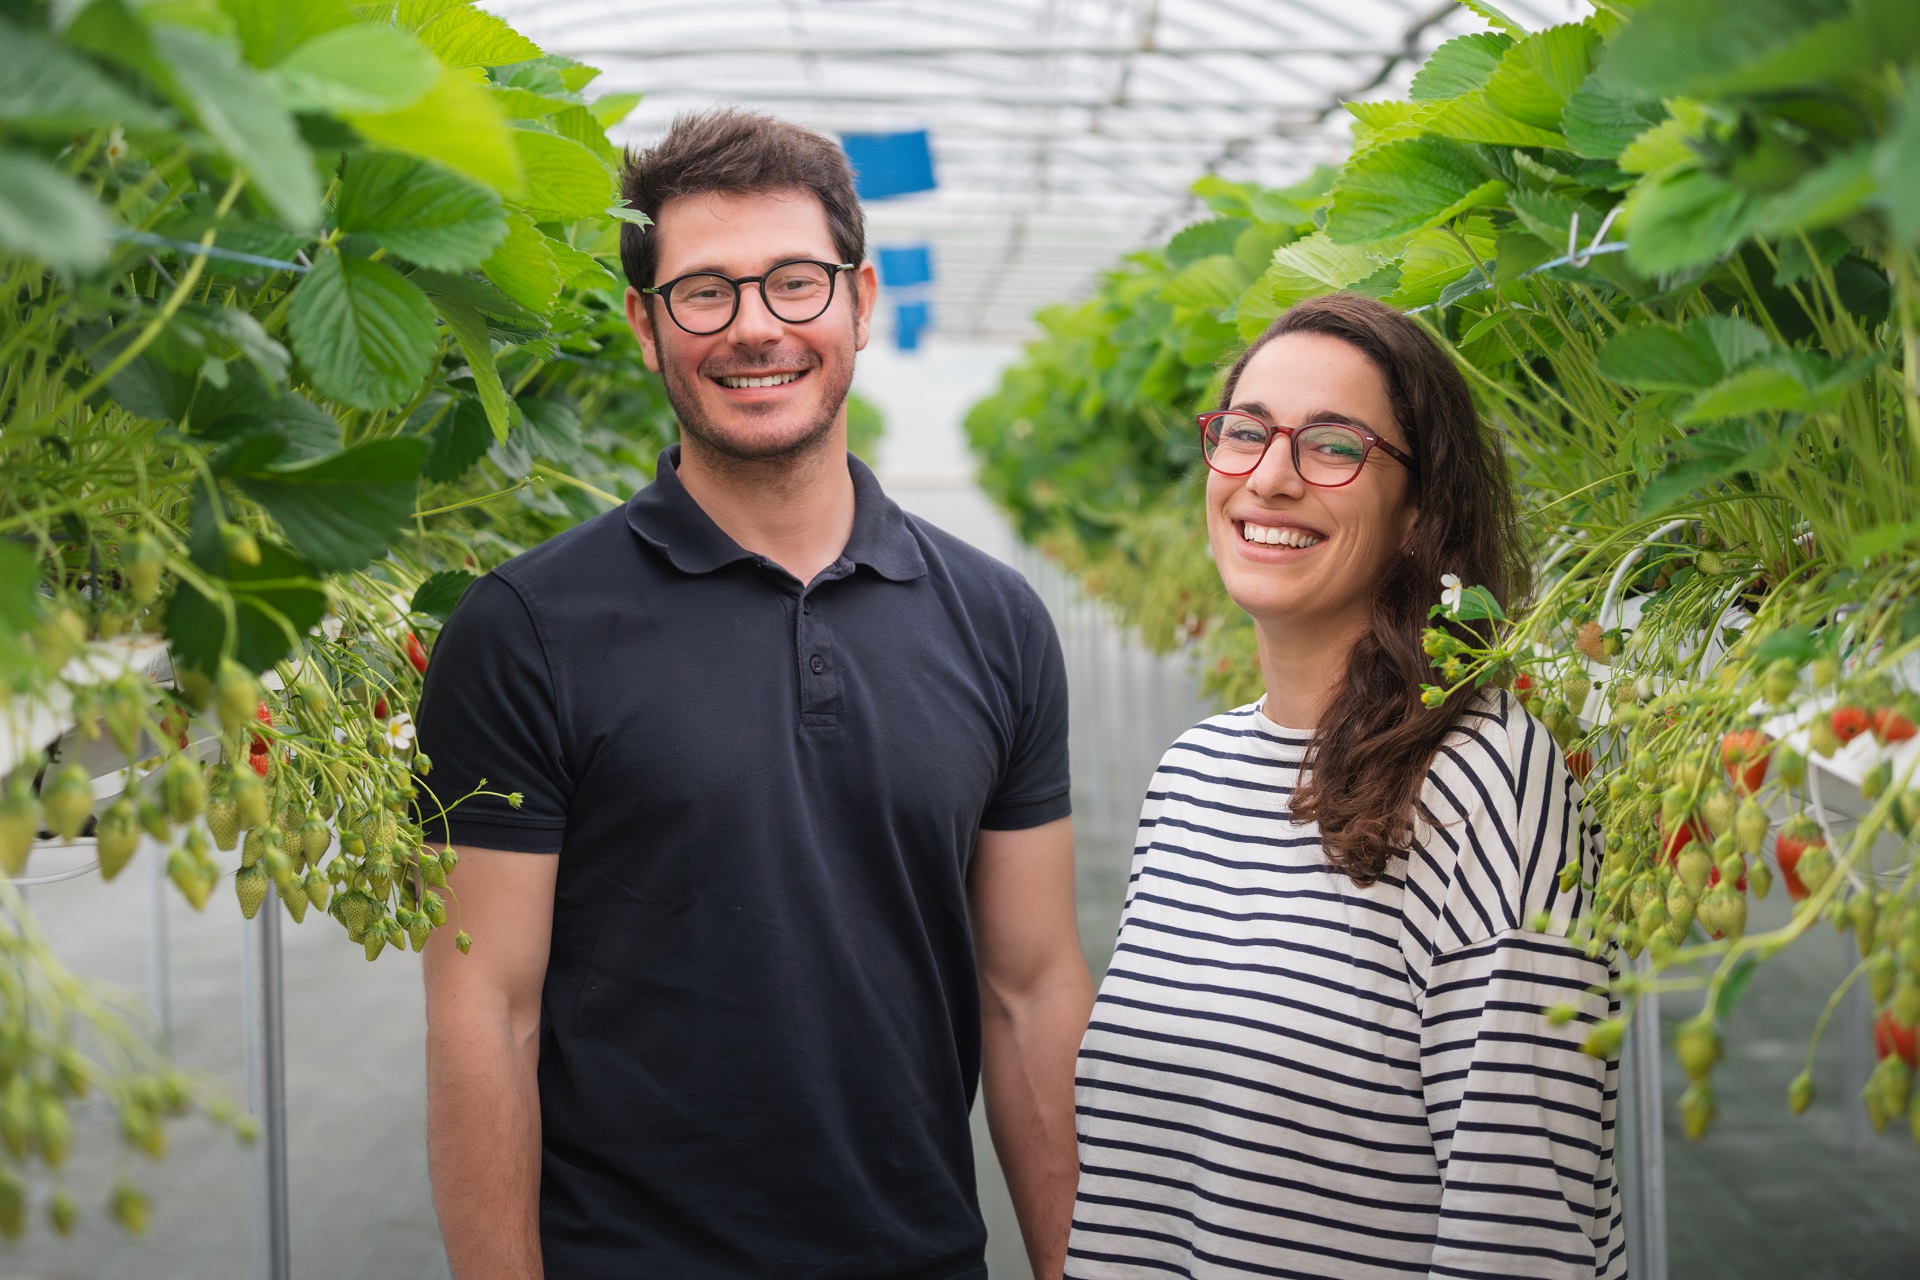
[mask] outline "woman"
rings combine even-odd
[[[1341,294],[1300,303],[1278,319],[1228,373],[1219,413],[1202,415],[1210,547],[1230,597],[1255,620],[1265,699],[1198,724],[1168,751],[1146,798],[1119,939],[1077,1065],[1082,1170],[1066,1274],[1070,1277],[1622,1277],[1625,1253],[1612,1156],[1617,1066],[1581,1052],[1586,1026],[1609,1015],[1609,967],[1565,941],[1583,892],[1558,889],[1562,866],[1599,857],[1576,787],[1550,735],[1504,690],[1459,691],[1436,711],[1421,706],[1421,683],[1435,680],[1420,640],[1445,572],[1512,602],[1525,590],[1506,469],[1457,369],[1417,324],[1374,300]],[[1579,1017],[1556,1027],[1541,1010],[1570,1002]]]

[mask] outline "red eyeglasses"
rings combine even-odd
[[[1292,428],[1272,424],[1255,415],[1239,410],[1219,410],[1200,414],[1196,420],[1201,432],[1203,453],[1209,466],[1221,475],[1247,476],[1259,466],[1276,436],[1285,436],[1289,440],[1294,468],[1304,481],[1322,487],[1341,487],[1354,481],[1374,449],[1382,450],[1413,472],[1417,470],[1413,457],[1370,431],[1343,423],[1311,423]]]

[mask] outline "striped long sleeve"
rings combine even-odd
[[[1553,739],[1539,724],[1505,704],[1469,712],[1462,733],[1442,750],[1425,789],[1426,822],[1409,870],[1403,942],[1419,1008],[1422,1092],[1442,1185],[1431,1274],[1436,1277],[1533,1277],[1586,1280],[1609,1275],[1622,1244],[1612,1157],[1618,1062],[1593,1059],[1581,1050],[1588,1026],[1610,1014],[1610,966],[1568,943],[1566,935],[1581,907],[1581,890],[1561,891],[1558,874],[1568,862],[1580,863],[1590,883],[1598,859],[1597,833],[1586,821],[1575,784]],[[1560,1027],[1549,1022],[1546,1009],[1571,1004],[1577,1017]]]
[[[1557,884],[1565,861],[1594,859],[1598,842],[1554,742],[1512,697],[1489,693],[1463,717],[1429,770],[1411,857],[1365,888],[1329,868],[1317,829],[1289,812],[1310,740],[1245,707],[1198,724],[1171,748],[1150,785],[1116,946],[1076,1068],[1081,1174],[1066,1273],[1073,1280],[1292,1278],[1296,1280],[1545,1276],[1621,1280],[1624,1240],[1612,1165],[1616,1065],[1580,1053],[1586,1026],[1608,1013],[1607,961],[1588,958],[1564,939],[1582,904]],[[1561,1002],[1577,1006],[1575,1021],[1554,1028],[1543,1010]]]

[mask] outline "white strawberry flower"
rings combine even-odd
[[[1441,578],[1443,589],[1440,603],[1450,613],[1458,612],[1463,596],[1463,586],[1459,576],[1452,573],[1444,573]]]
[[[415,728],[408,713],[398,712],[392,716],[385,726],[385,731],[389,745],[396,753],[405,752],[413,746],[415,738]]]

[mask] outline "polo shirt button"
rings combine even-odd
[[[823,673],[826,665],[823,658],[819,655],[813,655],[810,660],[810,669],[814,675],[819,675]]]

